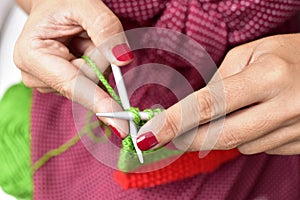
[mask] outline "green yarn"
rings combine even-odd
[[[111,86],[108,82],[104,76],[93,61],[88,57],[88,56],[84,55],[82,57],[93,70],[101,82],[108,92],[112,97],[115,101],[117,101],[121,106],[121,101],[119,97]]]
[[[131,108],[127,109],[129,111],[133,114],[134,118],[133,120],[136,125],[141,125],[141,119],[139,115],[140,110],[138,108],[130,107]]]
[[[142,164],[139,162],[138,157],[135,151],[134,146],[130,137],[126,137],[122,142],[122,148],[120,152],[118,163],[118,167],[120,171],[127,172],[131,172],[137,169],[142,166]],[[171,150],[164,147],[159,148],[159,149],[143,151],[144,163],[143,165],[145,165],[157,162],[158,161],[178,155],[182,154],[182,150]]]
[[[53,149],[44,154],[38,161],[36,161],[32,167],[32,170],[34,174],[38,169],[39,169],[48,161],[52,158],[56,156],[60,155],[68,150],[75,145],[79,141],[80,137],[77,133],[75,136],[74,136],[68,141],[59,147],[55,149]]]
[[[111,135],[111,131],[109,127],[110,126],[105,125],[102,121],[95,121],[91,122],[91,120],[94,115],[94,113],[90,111],[86,114],[85,119],[85,125],[80,131],[78,134],[81,136],[85,135],[85,134],[95,143],[101,143],[106,142]],[[105,135],[99,136],[95,135],[93,129],[94,129],[100,126],[99,125],[104,128]]]
[[[141,126],[145,124],[146,122],[151,119],[156,115],[154,114],[157,114],[163,111],[161,110],[163,109],[156,108],[158,109],[151,110],[153,109],[146,109],[142,111],[148,113],[149,117],[148,116],[148,120],[143,120],[141,118],[139,114],[140,110],[139,108],[131,107],[130,108],[126,110],[129,111],[133,114],[134,118],[133,120],[137,126]]]
[[[32,199],[33,186],[31,169],[30,146],[30,110],[31,106],[32,90],[26,87],[22,84],[18,84],[11,87],[5,94],[0,102],[0,175],[0,185],[5,192],[19,199]]]
[[[102,122],[95,121],[91,123],[90,121],[92,117],[95,114],[90,111],[86,114],[85,119],[85,126],[80,130],[78,134],[75,135],[69,140],[57,148],[50,150],[44,154],[41,158],[34,163],[32,167],[32,172],[34,173],[38,170],[52,158],[58,156],[67,151],[76,144],[77,144],[80,139],[81,136],[88,135],[93,142],[98,143],[104,142],[107,141],[111,134],[111,132],[108,126],[104,126],[105,124]],[[99,122],[101,127],[103,125],[105,129],[105,135],[100,137],[96,136],[93,132],[93,129],[99,126]]]
[[[139,161],[133,144],[129,134],[125,139],[122,140],[122,146],[118,162],[118,168],[122,171],[126,172],[130,172],[142,166]],[[166,158],[181,154],[183,152],[179,150],[170,150],[162,146],[161,148],[154,150],[143,151],[144,164],[148,164],[165,159]],[[107,90],[107,91],[111,96],[114,99],[122,106],[119,96],[115,92],[103,75],[92,60],[87,56],[82,57],[93,70]],[[163,111],[158,108],[153,110],[151,109],[146,109],[142,112],[148,112],[149,116],[148,120],[141,120],[139,113],[140,112],[139,108],[131,107],[127,110],[132,113],[134,117],[133,122],[139,127],[145,124],[149,120],[155,116],[155,115]]]

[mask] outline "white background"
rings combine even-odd
[[[13,50],[14,44],[18,36],[19,35],[26,20],[26,14],[18,7],[15,6],[10,9],[10,11],[6,17],[2,17],[2,19],[5,19],[3,25],[0,30],[0,98],[8,87],[14,83],[18,82],[22,79],[19,70],[15,66],[13,62]],[[0,11],[1,13],[5,12]]]
[[[0,13],[0,99],[3,94],[9,86],[20,81],[21,77],[19,70],[15,66],[13,62],[13,50],[14,44],[18,36],[19,35],[26,20],[26,14],[19,8],[13,5],[13,0],[1,0]],[[16,199],[4,193],[0,187],[0,200],[14,200]]]

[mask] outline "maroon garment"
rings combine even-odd
[[[92,157],[86,150],[80,141],[73,148],[61,155],[52,159],[43,167],[36,172],[34,176],[34,199],[64,200],[69,199],[135,199],[159,199],[163,200],[170,199],[174,200],[195,199],[268,199],[268,200],[279,199],[298,200],[300,196],[300,156],[268,156],[264,154],[249,156],[242,156],[224,165],[214,172],[210,174],[203,174],[181,181],[146,189],[138,189],[122,190],[113,178],[113,174],[114,170],[102,164]],[[74,122],[70,115],[72,115],[69,101],[56,95],[49,94],[41,95],[35,91],[32,119],[32,156],[34,161],[49,149],[59,146],[72,137],[76,132],[74,129]],[[55,121],[54,116],[61,116]],[[105,153],[110,154],[109,150]]]
[[[52,200],[67,199],[161,199],[179,200],[188,199],[281,199],[298,200],[300,196],[300,156],[268,156],[263,154],[251,156],[242,156],[224,165],[213,173],[200,175],[184,180],[160,186],[154,188],[122,190],[113,178],[113,174],[114,170],[102,164],[92,157],[86,150],[80,141],[71,149],[63,154],[50,160],[47,164],[36,172],[34,176],[34,199]],[[59,96],[50,94],[40,95],[37,91],[34,94],[34,103],[32,117],[32,156],[34,161],[48,150],[59,146],[64,143],[76,134],[73,120],[70,116],[72,113],[69,101]],[[56,119],[57,115],[61,117]],[[109,154],[109,150],[105,153]]]
[[[83,144],[79,142],[69,150],[61,155],[51,159],[40,169],[34,175],[34,199],[169,199],[292,199],[300,199],[299,156],[268,156],[263,154],[251,156],[242,156],[222,166],[212,174],[203,174],[185,180],[147,189],[133,189],[125,191],[121,189],[113,179],[113,170],[99,162],[87,152]],[[121,19],[126,29],[144,26],[151,26],[171,29],[186,34],[201,44],[208,52],[215,62],[219,64],[229,48],[255,39],[271,33],[278,27],[285,23],[299,10],[300,2],[296,0],[198,0],[155,0],[151,1],[143,0],[136,1],[120,0],[111,0],[106,3]],[[32,158],[33,162],[37,161],[44,153],[61,145],[77,134],[72,111],[72,103],[64,98],[53,94],[41,94],[35,91],[33,99],[31,127],[32,146]],[[136,92],[131,101],[133,105],[142,108],[148,107],[156,103],[160,103],[166,107],[176,102],[174,98],[169,96],[165,89],[160,89],[153,93],[147,87]],[[144,55],[149,57],[147,61],[160,60],[179,70],[191,83],[194,90],[203,86],[205,77],[199,77],[192,69],[178,61],[173,59],[172,55],[167,56],[159,51]],[[291,27],[285,27],[285,31],[292,32]],[[170,44],[174,42],[172,38],[168,38]],[[144,102],[145,96],[148,101]],[[104,153],[109,155],[110,151]]]

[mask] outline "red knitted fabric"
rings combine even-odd
[[[288,20],[299,10],[300,4],[298,0],[175,0],[155,0],[151,1],[143,0],[136,1],[120,0],[110,0],[105,2],[121,19],[126,29],[145,26],[151,26],[171,29],[183,33],[192,38],[202,45],[212,57],[215,62],[219,64],[229,48],[275,32],[274,29],[284,24],[289,24]],[[37,199],[72,199],[76,198],[87,199],[107,199],[134,198],[152,197],[156,199],[165,199],[164,193],[169,191],[185,194],[187,199],[195,198],[186,191],[192,190],[200,193],[201,187],[202,175],[182,182],[176,181],[196,174],[200,172],[211,172],[219,169],[221,164],[232,159],[238,155],[236,150],[220,152],[212,152],[201,161],[196,153],[187,153],[166,168],[149,173],[137,174],[123,174],[119,172],[114,173],[116,179],[124,188],[153,186],[173,181],[174,190],[167,186],[161,186],[144,196],[140,196],[139,190],[122,191],[109,179],[113,176],[113,172],[86,153],[82,144],[77,144],[64,154],[52,159],[38,171],[34,175],[35,190],[33,195]],[[32,118],[32,158],[35,163],[44,153],[64,143],[76,134],[72,111],[72,104],[62,97],[51,95],[46,96],[36,92],[33,99]],[[155,59],[176,69],[188,79],[194,90],[204,87],[204,78],[199,76],[189,65],[183,65],[171,55],[157,51],[152,54],[143,54],[132,64],[125,71],[146,60],[151,62]],[[142,109],[158,103],[166,108],[175,103],[178,99],[172,97],[172,93],[162,87],[151,91],[151,86],[147,86],[134,93],[131,98],[132,105]],[[228,182],[225,181],[220,190],[213,194],[219,197],[228,193],[234,185],[228,183],[231,179],[227,177]],[[212,174],[212,182],[223,182],[221,175],[219,179]],[[285,26],[284,31],[291,32],[293,27]],[[237,167],[232,173],[238,173],[242,168]],[[174,194],[168,193],[174,199],[178,198]],[[211,184],[211,188],[203,191],[210,191],[215,184]],[[208,74],[212,74],[211,69],[207,69]],[[168,43],[176,42],[169,38]],[[103,152],[109,155],[109,151]],[[261,169],[262,169],[262,165],[257,165]],[[257,177],[260,173],[254,173]]]
[[[165,167],[158,170],[142,173],[125,173],[120,171],[116,171],[114,175],[116,180],[124,189],[135,188],[144,188],[151,187],[175,181],[181,180],[185,178],[192,177],[198,174],[203,173],[207,173],[211,172],[215,170],[222,164],[229,161],[234,158],[241,154],[235,149],[227,151],[214,151],[210,152],[210,154],[200,160],[198,152],[191,153],[187,153],[183,155],[178,159],[172,163]]]

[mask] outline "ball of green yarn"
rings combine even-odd
[[[32,90],[22,84],[18,84],[11,87],[5,94],[0,102],[0,185],[5,192],[19,199],[32,199],[32,194],[33,188],[32,183],[30,151],[30,137],[29,133],[30,127],[30,111]]]

